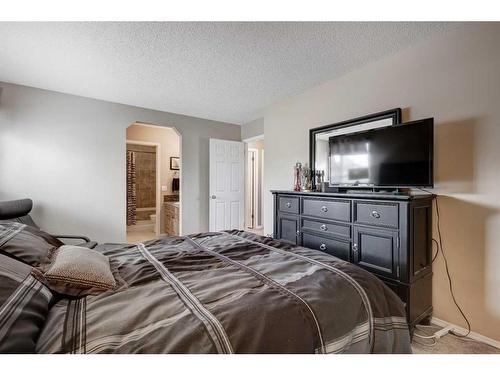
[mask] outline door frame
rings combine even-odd
[[[259,213],[258,196],[259,198],[259,165],[260,161],[259,154],[259,150],[255,148],[248,148],[246,157],[247,169],[245,189],[245,228],[259,229],[259,224],[257,220]],[[253,211],[249,209],[250,207]],[[253,160],[250,157],[252,156]]]
[[[155,225],[155,235],[158,236],[160,235],[161,210],[162,199],[161,188],[161,143],[142,141],[131,140],[127,139],[125,144],[131,144],[149,146],[155,146],[156,150],[156,201],[155,212],[156,216]]]
[[[264,210],[264,162],[263,164],[264,157],[265,145],[263,150],[249,147],[249,143],[260,140],[264,140],[264,134],[259,135],[241,140],[244,144],[245,172],[245,182],[244,180],[245,188],[245,213],[244,217],[245,219],[244,228],[250,228],[250,222],[248,222],[248,206],[250,203],[248,190],[251,186],[249,179],[250,175],[249,166],[249,150],[257,150],[257,154],[258,164],[254,164],[261,169],[260,180],[256,185],[260,182],[260,186],[260,190],[255,186],[255,190],[261,198],[261,205],[259,208],[258,202],[255,202],[256,210],[254,206],[254,213],[256,225],[252,229],[263,229],[264,215],[263,216]],[[257,222],[259,211],[261,214],[261,218],[260,222]],[[258,174],[256,178],[259,178]]]

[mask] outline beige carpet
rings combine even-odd
[[[263,236],[264,235],[263,230],[264,232],[263,228],[259,229],[257,229],[245,228],[245,231],[253,233],[259,235]]]
[[[428,346],[433,344],[433,339],[424,339],[414,336],[412,344],[413,353],[416,354],[500,354],[500,349],[478,341],[467,338],[461,338],[451,334],[447,334],[439,339],[434,346]],[[434,332],[442,328],[432,324],[431,326],[419,328],[415,332],[423,336],[430,336]]]

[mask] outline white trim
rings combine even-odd
[[[250,158],[251,152],[246,143],[244,145],[245,171],[245,218],[244,229],[251,228],[251,218],[250,214],[251,210],[251,173],[252,173],[251,169]]]
[[[483,343],[485,343],[494,347],[500,349],[500,341],[495,340],[482,335],[473,331],[471,331],[467,337]],[[448,322],[444,320],[434,317],[431,319],[431,323],[441,327],[451,326],[454,332],[458,334],[462,334],[463,335],[467,333],[467,329]]]
[[[262,183],[260,177],[260,167],[261,161],[260,154],[260,150],[256,149],[255,150],[254,171],[253,171],[255,179],[253,188],[254,192],[254,216],[253,225],[254,229],[258,229],[259,225],[259,221],[258,219],[261,215],[260,211],[259,200],[261,200],[260,191],[259,187]]]
[[[256,230],[260,230],[264,228],[264,213],[263,209],[264,199],[264,148],[250,148],[248,144],[257,141],[264,141],[264,134],[260,134],[249,138],[241,139],[245,146],[245,228]],[[256,186],[260,186],[260,189],[256,189],[254,194],[259,198],[255,202],[254,213],[255,217],[253,223],[253,227],[251,226],[252,222],[248,214],[250,201],[248,195],[251,187],[249,165],[249,161],[250,151],[256,151],[255,155],[258,162],[256,164],[257,171],[256,175],[257,177]],[[259,210],[260,212],[260,220],[258,220],[259,216]],[[260,199],[260,206],[258,200]]]
[[[265,198],[264,191],[264,156],[265,146],[264,144],[264,148],[259,151],[261,151],[260,166],[261,171],[260,172],[261,179],[260,188],[260,203],[259,208],[261,211],[259,224],[257,228],[258,229],[263,229],[264,227],[264,209],[263,211],[264,203],[264,196]]]
[[[260,192],[258,188],[260,182],[259,179],[259,165],[260,161],[259,154],[259,150],[255,148],[248,148],[246,156],[247,171],[246,186],[246,197],[245,228],[258,229],[259,205],[259,196]],[[253,221],[251,216],[252,210],[252,193],[254,198],[253,205]],[[252,161],[252,155],[254,160]]]
[[[179,198],[179,208],[178,212],[179,216],[178,221],[179,231],[179,235],[184,235],[183,228],[183,183],[184,179],[183,177],[184,169],[182,165],[183,157],[183,150],[182,145],[183,143],[182,136],[176,128],[172,128],[178,136],[179,148],[179,176],[180,180],[179,187],[179,194],[178,192]]]
[[[151,146],[156,146],[156,206],[155,211],[156,215],[155,226],[155,235],[158,236],[160,235],[161,211],[162,201],[163,199],[161,189],[161,143],[142,141],[131,140],[127,139],[125,144],[131,144]]]
[[[145,126],[144,127],[156,128],[156,129],[160,128],[167,129],[176,130],[174,127],[158,125],[148,123],[140,122],[135,122],[131,125]]]

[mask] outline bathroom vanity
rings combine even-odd
[[[167,235],[171,236],[175,236],[179,235],[179,201],[175,202],[164,202],[164,230]]]

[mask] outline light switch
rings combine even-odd
[[[163,192],[167,192],[168,190],[168,186],[164,185],[161,186],[161,191]]]

